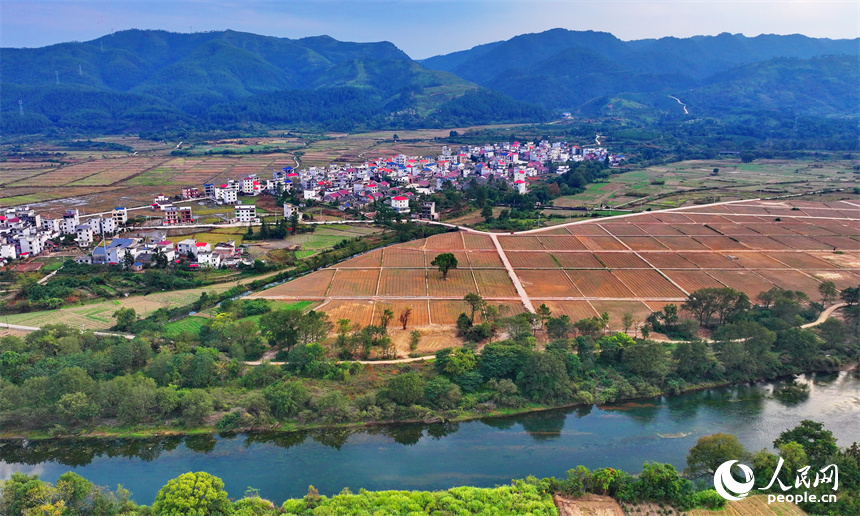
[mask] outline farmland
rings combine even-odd
[[[752,163],[741,163],[735,158],[730,159],[696,160],[680,162],[621,173],[611,176],[607,182],[590,184],[583,193],[556,199],[554,205],[560,207],[594,208],[608,205],[617,208],[643,207],[656,210],[683,206],[698,202],[709,202],[748,199],[777,194],[790,194],[832,188],[853,188],[858,183],[852,176],[852,160],[836,160],[823,163],[786,160],[757,160]],[[545,212],[558,213],[557,209]]]
[[[819,300],[818,285],[823,281],[834,281],[839,289],[860,284],[860,237],[852,230],[860,221],[860,207],[852,201],[814,203],[803,201],[742,201],[734,203],[686,207],[673,212],[651,212],[610,219],[587,220],[562,227],[537,229],[521,234],[490,235],[473,231],[447,233],[378,250],[254,295],[274,299],[329,299],[321,309],[363,324],[376,319],[381,308],[414,310],[409,326],[437,334],[442,326],[451,329],[458,315],[468,309],[461,299],[468,292],[477,292],[492,304],[508,305],[512,313],[545,303],[555,315],[565,314],[575,320],[608,312],[610,329],[619,330],[623,313],[630,313],[640,323],[650,312],[671,303],[680,304],[690,292],[707,287],[732,287],[752,297],[775,286],[805,292],[812,300]],[[459,265],[443,280],[439,271],[428,264],[442,252],[454,253]],[[524,288],[522,295],[515,287],[512,274]],[[500,251],[491,241],[498,238]]]

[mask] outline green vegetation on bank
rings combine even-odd
[[[10,516],[83,516],[88,514],[142,516],[253,516],[346,514],[379,516],[409,514],[460,515],[557,515],[554,496],[560,495],[574,501],[588,493],[612,496],[626,515],[642,511],[638,504],[653,503],[682,511],[698,508],[718,510],[727,503],[703,478],[713,474],[719,464],[729,460],[742,460],[754,468],[757,488],[764,488],[776,478],[783,485],[792,486],[799,469],[808,466],[812,472],[838,468],[838,489],[832,480],[805,486],[800,484],[781,490],[780,494],[799,494],[806,491],[819,496],[836,493],[837,499],[834,503],[801,502],[800,506],[811,514],[832,515],[856,514],[860,508],[860,451],[856,442],[848,448],[840,448],[833,436],[821,423],[804,419],[797,427],[782,432],[773,443],[776,455],[764,449],[751,455],[731,434],[717,434],[701,437],[687,455],[688,468],[682,475],[670,464],[647,462],[638,475],[607,467],[590,470],[581,465],[569,470],[564,477],[538,479],[532,476],[493,488],[457,487],[444,491],[360,491],[354,494],[347,488],[335,496],[321,495],[311,484],[305,497],[288,499],[279,506],[261,497],[250,487],[240,499],[231,499],[221,479],[205,472],[188,472],[168,481],[158,493],[151,507],[135,504],[130,498],[131,493],[119,487],[115,492],[94,485],[75,473],[65,472],[54,485],[42,481],[35,475],[13,473],[9,480],[0,481],[0,513]]]
[[[0,339],[0,430],[7,435],[70,435],[95,431],[107,433],[160,429],[187,432],[204,427],[217,430],[268,429],[390,421],[446,421],[500,412],[573,404],[589,404],[682,391],[697,386],[771,378],[808,371],[835,370],[858,359],[857,288],[849,288],[840,295],[851,305],[844,313],[847,323],[835,317],[812,329],[800,327],[818,315],[821,306],[799,293],[776,289],[760,294],[755,305],[743,294],[731,289],[703,289],[693,293],[680,309],[672,304],[650,316],[641,338],[605,334],[608,316],[572,321],[541,306],[536,313],[507,317],[476,295],[466,296],[457,326],[468,346],[437,351],[435,361],[366,367],[351,360],[394,357],[388,324],[404,316],[385,309],[371,325],[359,326],[348,319],[333,321],[322,311],[303,312],[304,304],[273,306],[263,299],[240,300],[228,291],[223,298],[204,294],[192,306],[160,311],[140,321],[132,308],[115,312],[116,330],[134,332],[135,339],[95,335],[60,325],[49,325],[22,338],[11,336]],[[193,328],[169,323],[171,318],[205,309],[212,314],[206,321],[193,319]],[[691,338],[681,342],[659,342],[646,338],[652,330]],[[259,359],[268,351],[287,364],[250,366],[242,361]],[[476,354],[474,343],[505,331],[508,340],[488,343]],[[694,338],[700,328],[713,332],[713,343]],[[803,397],[800,387],[776,395]],[[545,333],[548,344],[538,346],[535,334]]]

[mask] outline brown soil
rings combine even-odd
[[[610,497],[591,494],[588,494],[576,499],[555,495],[553,500],[559,511],[559,516],[624,516],[624,513],[617,501]]]

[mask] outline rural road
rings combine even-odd
[[[675,100],[682,106],[684,110],[684,114],[689,114],[688,110],[685,104],[678,98],[674,96],[670,95],[669,94],[669,98],[671,98]]]

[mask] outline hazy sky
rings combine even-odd
[[[860,0],[765,1],[661,0],[517,1],[461,0],[456,2],[419,0],[286,0],[270,1],[248,0],[227,1],[217,0],[0,0],[0,47],[36,47],[73,40],[86,41],[123,29],[162,29],[177,32],[221,30],[228,29],[289,38],[326,34],[343,41],[391,41],[415,59],[466,49],[479,44],[507,39],[516,35],[559,27],[575,30],[608,31],[624,40],[670,36],[715,35],[722,32],[741,33],[746,35],[799,33],[813,37],[846,38],[860,37]]]

